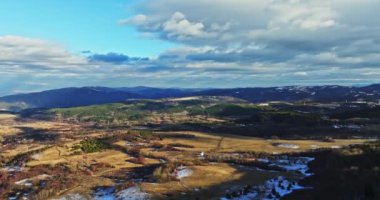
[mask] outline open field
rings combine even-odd
[[[123,153],[119,151],[111,150],[107,150],[99,152],[90,153],[77,155],[70,150],[71,146],[78,142],[74,142],[72,143],[65,144],[65,147],[53,147],[46,150],[40,153],[32,155],[33,160],[27,163],[27,166],[35,166],[39,165],[64,163],[70,166],[74,167],[80,165],[88,165],[92,163],[106,163],[110,165],[114,171],[123,168],[129,168],[141,166],[141,165],[128,162],[132,157],[127,154]],[[156,160],[152,159],[147,159],[145,164],[153,164],[160,163]]]
[[[11,119],[17,118],[16,117],[16,115],[12,114],[0,114],[0,120]]]
[[[194,146],[194,148],[182,148],[188,151],[201,152],[217,151],[220,152],[245,152],[250,151],[268,153],[279,153],[300,152],[307,151],[319,148],[337,148],[353,144],[361,144],[370,140],[364,139],[338,139],[331,142],[326,142],[314,140],[291,140],[269,139],[264,139],[249,137],[231,135],[217,134],[209,134],[197,132],[161,132],[164,138],[161,143],[168,145],[177,143]],[[196,136],[193,138],[188,138],[184,137],[176,138],[167,138],[164,136],[174,134],[172,133]],[[287,144],[291,146],[284,145],[281,147],[275,146],[275,144]]]
[[[218,199],[224,195],[227,190],[232,191],[243,187],[249,184],[262,184],[266,181],[275,177],[286,174],[287,173],[271,173],[253,170],[237,166],[232,166],[228,164],[220,164],[216,163],[205,166],[197,166],[189,167],[192,171],[192,175],[184,178],[177,182],[171,182],[160,184],[144,183],[140,185],[142,189],[150,194],[155,198],[160,199],[164,199],[168,197],[168,193],[172,199],[181,199],[185,197],[188,199]]]

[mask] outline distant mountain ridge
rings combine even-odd
[[[25,103],[28,107],[35,108],[44,108],[65,107],[69,107],[89,105],[106,103],[122,101],[133,98],[139,98],[138,94],[131,93],[122,91],[114,90],[110,88],[100,87],[84,87],[82,88],[66,88],[33,93],[12,95],[3,97],[0,98],[0,102],[11,103]]]
[[[286,101],[290,102],[307,100],[308,101],[335,102],[333,101],[376,101],[380,100],[380,84],[369,85],[371,86],[357,87],[352,87],[335,85],[317,86],[291,86],[279,87],[257,88],[244,88],[222,89],[215,89],[204,91],[197,93],[200,95],[207,95],[220,96],[218,95],[229,96],[239,98],[252,102],[259,103],[257,102],[278,101]]]
[[[376,102],[380,100],[380,84],[376,84],[363,87],[351,87],[334,85],[320,86],[288,86],[282,87],[252,88],[213,89],[185,89],[169,88],[137,87],[108,88],[106,87],[82,87],[78,88],[72,87],[25,94],[19,94],[0,97],[0,106],[18,104],[23,105],[23,108],[56,108],[82,106],[126,101],[132,99],[148,99],[173,98],[195,96],[228,96],[238,98],[255,103],[273,101],[286,101],[290,102],[299,101],[321,101],[325,102],[342,101],[369,101]]]

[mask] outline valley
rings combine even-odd
[[[188,98],[174,98],[154,100],[135,100],[117,103],[80,107],[45,109],[28,109],[17,113],[3,112],[0,116],[0,127],[1,185],[0,196],[5,199],[55,199],[59,200],[80,199],[213,199],[275,199],[286,198],[290,195],[301,195],[312,187],[308,181],[314,173],[309,167],[310,163],[318,162],[316,158],[327,151],[342,151],[376,143],[378,116],[364,111],[370,109],[364,105],[356,109],[359,114],[354,114],[346,103],[339,103],[338,109],[328,104],[318,103],[286,103],[254,104],[240,99],[229,97],[196,97]],[[362,118],[369,116],[366,120],[352,119],[352,114]],[[354,123],[358,128],[349,128]]]

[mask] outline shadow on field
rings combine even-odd
[[[52,133],[48,130],[44,129],[37,129],[29,127],[18,127],[18,129],[22,131],[21,132],[15,135],[8,136],[4,138],[7,143],[15,143],[32,142],[51,143],[55,142],[59,139],[59,135],[54,133]]]
[[[305,199],[316,200],[333,200],[337,199],[352,200],[356,200],[360,199],[367,200],[371,200],[380,199],[380,142],[376,142],[368,144],[352,146],[337,150],[327,150],[311,154],[316,159],[310,163],[310,169],[314,175],[306,178],[300,183],[314,188],[310,190],[299,190],[285,197],[284,200],[301,200]]]

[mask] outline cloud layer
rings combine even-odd
[[[177,43],[178,47],[169,49],[157,56],[149,58],[131,57],[120,52],[99,53],[88,51],[78,54],[70,53],[61,45],[39,39],[16,36],[0,36],[0,77],[3,83],[0,89],[9,93],[18,90],[33,90],[69,86],[94,85],[116,86],[143,85],[169,87],[245,87],[250,86],[343,84],[348,85],[380,82],[380,15],[377,10],[380,6],[379,0],[256,0],[205,0],[201,1],[155,0],[144,0],[136,8],[137,15],[118,20],[119,25],[135,27],[142,36]]]
[[[319,77],[327,73],[336,74],[337,83],[344,77],[349,80],[361,79],[367,74],[378,74],[380,65],[380,23],[376,18],[380,17],[375,8],[380,6],[380,2],[373,0],[354,0],[350,1],[338,0],[327,1],[321,0],[259,0],[255,1],[245,0],[207,0],[199,2],[191,1],[159,0],[148,0],[140,5],[141,14],[119,21],[123,24],[136,26],[142,33],[150,33],[161,39],[183,44],[192,50],[186,52],[182,50],[173,53],[173,49],[169,54],[178,62],[178,56],[184,58],[182,62],[204,68],[218,68],[222,70],[221,66],[226,66],[250,75],[255,75],[270,72],[268,75],[285,76],[302,74],[317,81]],[[357,76],[352,77],[351,73]]]

